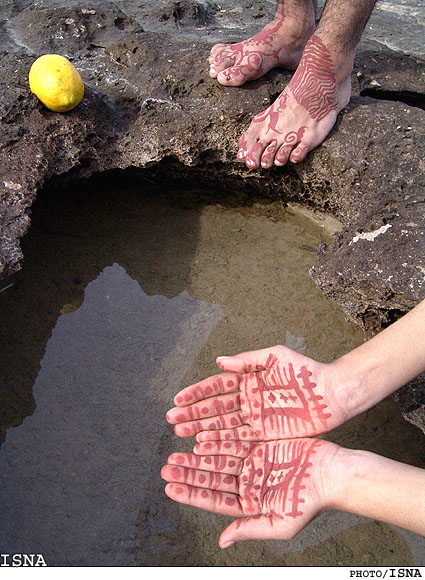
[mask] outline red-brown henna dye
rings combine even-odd
[[[322,403],[323,397],[314,393],[316,384],[310,381],[311,374],[304,364],[296,375],[292,362],[286,367],[279,365],[275,356],[270,354],[267,363],[269,370],[251,375],[241,384],[242,388],[245,392],[246,403],[241,407],[246,420],[263,439],[275,439],[287,436],[317,434],[326,430],[331,413],[325,412],[327,405]]]
[[[259,123],[264,121],[268,118],[268,127],[265,136],[270,132],[268,131],[273,131],[280,134],[277,128],[277,124],[280,116],[287,107],[287,94],[284,92],[279,95],[279,96],[274,102],[271,106],[261,113],[260,113],[253,118],[253,123]],[[247,367],[247,372],[249,372]]]
[[[303,125],[297,132],[293,131],[287,133],[282,144],[277,153],[275,158],[278,163],[285,164],[292,150],[301,140],[307,127]]]
[[[239,490],[242,508],[245,514],[257,514],[260,509],[261,513],[280,517],[288,516],[294,518],[303,514],[302,505],[305,501],[301,494],[305,488],[303,480],[310,477],[311,458],[320,442],[300,439],[258,445],[245,461],[240,478]]]
[[[279,18],[275,25],[265,29],[253,37],[245,41],[230,45],[226,45],[224,49],[220,51],[214,61],[215,66],[223,65],[229,58],[233,62],[232,66],[225,69],[222,73],[228,82],[235,77],[242,76],[248,78],[256,78],[261,75],[265,67],[265,59],[272,60],[273,65],[278,64],[281,48],[274,49],[274,45],[276,40],[277,34],[283,23],[284,19],[283,8],[279,13]]]
[[[310,39],[306,46],[300,63],[288,87],[297,102],[304,107],[312,118],[319,122],[327,116],[333,111],[337,109],[337,101],[335,96],[336,86],[336,81],[333,70],[333,64],[328,50],[322,41],[317,35],[313,35]]]

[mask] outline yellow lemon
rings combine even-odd
[[[47,108],[53,111],[60,112],[65,112],[70,110],[77,106],[82,100],[84,93],[84,85],[80,75],[72,63],[66,58],[62,56],[54,54],[47,54],[38,58],[32,65],[29,74],[29,84],[31,90]]]

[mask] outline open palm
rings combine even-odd
[[[226,372],[216,375],[183,389],[175,398],[176,407],[167,412],[167,420],[175,426],[175,433],[183,437],[197,435],[198,441],[223,440],[269,441],[278,439],[314,436],[328,431],[347,420],[341,402],[341,387],[338,375],[331,365],[319,363],[284,346],[276,346],[271,348],[218,359],[217,364]]]
[[[238,518],[222,533],[219,543],[222,548],[232,542],[251,539],[291,539],[311,520],[329,506],[329,495],[332,458],[339,448],[335,444],[317,439],[292,439],[265,443],[230,441],[205,442],[196,445],[193,453],[175,453],[169,457],[167,465],[163,467],[161,475],[168,483],[165,490],[170,499],[210,511]]]

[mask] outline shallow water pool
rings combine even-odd
[[[362,335],[329,300],[321,295],[309,277],[319,240],[331,240],[324,222],[311,220],[297,211],[266,200],[250,201],[225,193],[221,201],[211,201],[209,192],[183,189],[165,192],[154,186],[132,186],[89,182],[71,190],[42,192],[34,208],[32,227],[23,242],[25,268],[0,285],[0,309],[2,322],[1,391],[3,442],[0,448],[0,553],[42,553],[47,564],[81,566],[222,566],[425,565],[425,539],[392,526],[337,512],[326,513],[306,527],[292,542],[245,542],[221,552],[216,541],[229,519],[172,502],[164,495],[160,469],[171,452],[191,449],[193,441],[178,439],[164,419],[176,392],[188,384],[217,372],[215,357],[282,343],[326,363],[362,343]],[[367,449],[424,468],[423,434],[403,420],[393,400],[389,399],[325,437],[347,447]]]

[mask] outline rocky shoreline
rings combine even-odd
[[[207,58],[211,44],[219,40],[235,40],[264,26],[273,11],[273,2],[244,0],[235,8],[231,2],[161,0],[157,2],[101,1],[89,6],[81,2],[6,0],[0,9],[1,128],[0,153],[0,228],[0,276],[5,278],[20,268],[23,258],[19,242],[30,226],[30,210],[38,192],[48,181],[85,178],[108,171],[135,171],[152,179],[183,180],[245,191],[248,200],[251,193],[302,205],[334,216],[344,225],[331,244],[320,246],[312,276],[319,288],[343,310],[346,316],[370,337],[414,307],[425,295],[425,214],[424,210],[425,60],[414,53],[396,52],[366,35],[360,46],[353,73],[353,97],[326,141],[299,165],[250,172],[235,161],[237,140],[255,113],[261,111],[281,92],[291,75],[279,69],[243,88],[224,88],[208,77]],[[64,115],[48,112],[28,90],[28,71],[35,57],[51,51],[69,57],[82,75],[87,90],[78,108]],[[425,380],[421,376],[395,395],[405,418],[425,431]]]

